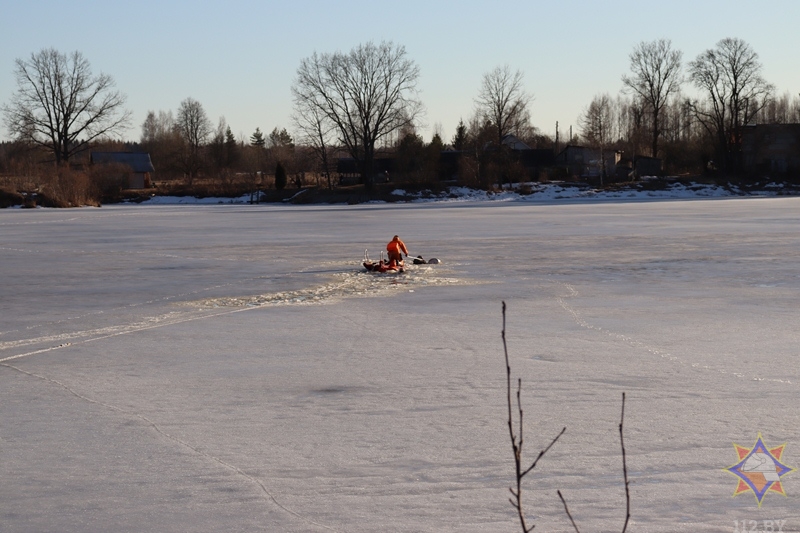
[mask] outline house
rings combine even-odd
[[[555,157],[555,164],[565,170],[567,175],[573,178],[588,179],[598,179],[604,175],[607,179],[616,176],[616,165],[621,160],[622,152],[609,149],[603,151],[579,145],[568,145]],[[602,172],[605,166],[605,173]]]
[[[746,126],[743,130],[742,143],[743,169],[747,174],[778,175],[796,174],[800,173],[800,124],[759,124]]]
[[[513,151],[518,151],[531,150],[531,147],[525,143],[513,134],[508,134],[503,137],[501,141],[503,145],[509,147]]]
[[[542,173],[553,166],[555,161],[555,155],[552,149],[534,149],[511,133],[502,138],[502,144],[510,148],[515,159],[521,164],[529,178],[533,180],[539,180]]]
[[[458,179],[459,171],[459,166],[461,159],[468,152],[461,150],[448,149],[441,151],[439,159],[439,165],[440,181],[455,181]]]
[[[662,160],[659,158],[655,158],[647,156],[634,156],[634,159],[622,157],[617,160],[616,167],[616,181],[627,181],[649,177],[656,177],[662,175]],[[617,152],[618,156],[623,153]]]
[[[534,149],[513,134],[506,134],[501,141],[510,156],[509,160],[518,163],[524,171],[526,179],[535,181],[546,175],[554,164],[554,153],[552,149]],[[439,162],[440,180],[445,181],[453,181],[458,179],[460,161],[468,152],[448,148],[441,152]],[[496,144],[486,143],[483,150],[488,153],[497,152]]]
[[[131,170],[132,174],[129,178],[128,189],[139,189],[150,188],[152,185],[152,173],[155,171],[148,153],[136,152],[91,152],[90,157],[90,164],[94,165],[111,164],[116,164],[128,166]]]
[[[358,161],[351,157],[340,157],[337,161],[337,166],[336,171],[339,176],[339,185],[350,185],[362,183],[361,165]],[[375,157],[373,160],[372,178],[375,183],[388,182],[391,174],[394,168],[394,159],[390,157]]]
[[[657,158],[645,156],[635,156],[633,160],[633,168],[634,176],[637,178],[648,176],[660,176],[662,173],[662,162],[660,158]]]

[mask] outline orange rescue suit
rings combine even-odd
[[[388,253],[389,260],[393,259],[399,263],[402,259],[401,252],[407,255],[409,254],[406,247],[402,240],[397,236],[395,236],[392,241],[388,243],[386,248]]]

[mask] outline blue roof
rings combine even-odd
[[[155,172],[150,158],[149,153],[139,152],[92,152],[90,156],[90,161],[95,164],[102,163],[116,163],[128,165],[135,173]]]

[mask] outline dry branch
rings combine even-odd
[[[518,379],[517,397],[518,419],[518,435],[514,429],[511,386],[511,373],[506,338],[506,305],[503,301],[502,309],[503,324],[501,334],[503,342],[506,366],[507,380],[508,427],[515,462],[516,488],[510,487],[509,489],[513,497],[509,499],[512,505],[517,511],[523,533],[528,533],[534,529],[535,525],[528,527],[522,503],[522,479],[535,468],[539,461],[567,430],[565,426],[546,448],[542,449],[536,458],[529,467],[523,470],[522,466],[523,456],[523,411],[521,403],[521,379]]]
[[[522,479],[535,468],[539,461],[552,447],[565,432],[566,427],[541,451],[529,467],[523,470],[522,466],[523,456],[523,411],[521,403],[521,379],[518,379],[517,391],[518,428],[515,432],[513,414],[511,384],[511,370],[507,346],[506,333],[506,303],[502,301],[502,328],[501,335],[503,344],[506,367],[507,387],[508,428],[515,462],[516,486],[508,488],[513,497],[508,499],[517,512],[523,533],[530,533],[534,529],[535,525],[528,526],[522,503]],[[630,501],[629,482],[623,433],[624,427],[625,403],[626,396],[623,391],[621,414],[619,429],[626,499],[626,515],[622,533],[626,532],[630,517]],[[576,532],[581,533],[569,510],[567,503],[560,490],[556,491],[564,507],[565,512]]]

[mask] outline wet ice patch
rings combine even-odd
[[[274,305],[307,305],[320,304],[344,298],[383,296],[401,292],[412,292],[416,289],[428,286],[449,286],[474,284],[478,281],[470,281],[451,276],[452,272],[426,265],[416,265],[408,268],[402,273],[377,273],[360,270],[335,273],[331,281],[318,286],[296,290],[237,297],[222,297],[199,300],[187,304],[202,308],[239,307],[258,307]]]

